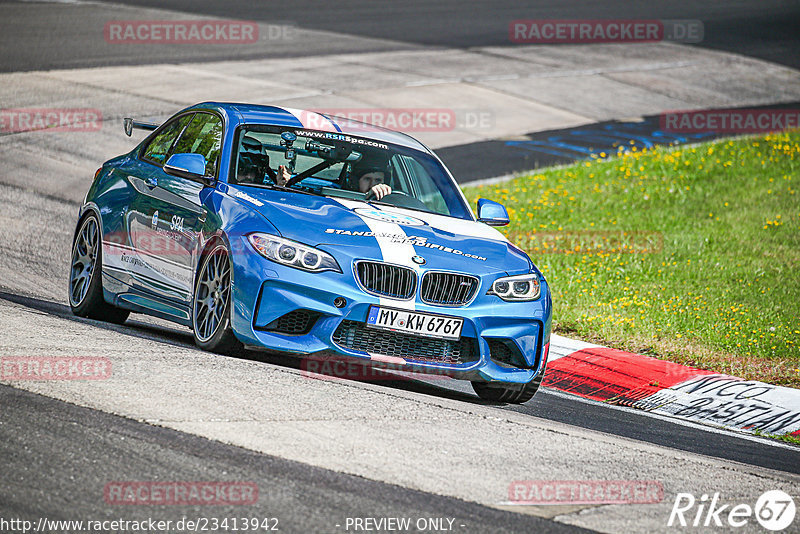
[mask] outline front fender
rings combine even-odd
[[[252,335],[252,320],[262,279],[264,275],[263,266],[264,259],[252,248],[246,236],[254,231],[277,235],[281,234],[273,224],[244,201],[234,198],[222,191],[216,190],[207,201],[209,213],[206,223],[207,233],[202,246],[204,251],[213,238],[223,239],[230,252],[232,261],[232,294],[231,325],[235,335],[244,343],[248,343]],[[220,189],[227,189],[226,184],[220,184]],[[195,283],[197,274],[200,265],[195,271]]]

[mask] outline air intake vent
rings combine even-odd
[[[422,337],[396,332],[386,331],[370,328],[359,322],[344,320],[333,334],[332,339],[336,344],[345,349],[362,352],[403,358],[408,361],[452,365],[461,365],[479,360],[479,355],[475,338],[462,337],[458,340],[445,340]]]
[[[406,300],[411,298],[415,295],[417,275],[413,269],[380,262],[361,261],[356,264],[357,277],[364,290],[371,294]]]
[[[299,309],[288,313],[272,321],[262,329],[279,333],[292,335],[307,334],[311,329],[321,315],[320,313],[303,309]]]
[[[525,360],[522,354],[517,347],[513,340],[507,339],[487,339],[490,352],[490,358],[496,363],[503,367],[507,367],[521,369],[532,369]]]

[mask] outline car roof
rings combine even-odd
[[[188,109],[205,109],[212,108],[226,114],[231,124],[261,124],[292,127],[333,132],[380,141],[419,150],[428,153],[432,153],[426,146],[409,135],[399,132],[347,118],[320,113],[313,111],[277,106],[236,103],[206,102],[193,106]]]

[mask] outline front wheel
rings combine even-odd
[[[241,343],[237,340],[231,328],[230,319],[232,294],[231,287],[231,264],[228,251],[224,243],[220,242],[215,245],[201,258],[201,268],[198,274],[193,301],[192,320],[192,327],[196,344],[202,349],[214,352],[225,353],[241,347]]]
[[[500,402],[512,404],[522,404],[530,400],[537,392],[544,376],[544,369],[534,379],[527,383],[522,385],[517,384],[500,386],[485,382],[472,381],[472,385],[475,392],[482,400],[494,402]]]
[[[94,213],[89,213],[83,220],[79,230],[76,235],[73,245],[69,283],[69,302],[73,315],[121,324],[129,317],[129,311],[117,308],[105,302],[103,295],[102,280],[102,242],[100,228],[97,217]]]

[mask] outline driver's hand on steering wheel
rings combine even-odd
[[[285,165],[279,165],[278,170],[276,174],[276,185],[281,186],[285,186],[291,177],[291,175]]]
[[[382,183],[374,185],[367,194],[367,198],[373,198],[376,200],[380,200],[385,196],[392,193],[392,189],[389,185]]]

